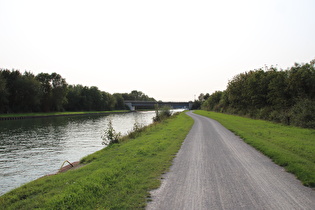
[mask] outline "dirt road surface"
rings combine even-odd
[[[173,210],[178,209],[182,210],[187,209],[191,210],[198,209],[268,209],[272,210],[279,209],[315,209],[315,190],[303,186],[292,174],[288,173],[281,167],[276,165],[268,158],[245,143],[238,137],[214,120],[188,112],[188,115],[192,117],[196,122],[184,142],[174,161],[170,171],[163,176],[162,184],[160,188],[151,192],[152,197],[152,201],[148,203],[147,210],[156,209],[162,210],[165,209]]]

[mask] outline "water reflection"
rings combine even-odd
[[[68,160],[72,162],[80,160],[83,157],[103,148],[101,136],[108,123],[109,119],[111,119],[115,130],[122,133],[123,135],[132,129],[135,122],[145,125],[152,123],[152,119],[155,114],[154,112],[135,112],[137,113],[114,114],[106,116],[85,116],[63,117],[50,118],[30,119],[11,121],[0,121],[0,195],[23,184],[45,175],[57,172],[63,161]]]

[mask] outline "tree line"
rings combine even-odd
[[[198,101],[195,103],[197,107],[199,102],[201,109],[252,117],[253,118],[266,120],[283,123],[287,125],[291,125],[309,128],[315,128],[315,60],[312,60],[310,63],[302,64],[295,63],[292,67],[285,70],[279,69],[272,67],[266,70],[260,69],[254,70],[236,75],[228,83],[226,90],[222,91],[217,91],[211,94],[201,94]]]
[[[38,112],[74,111],[96,111],[119,110],[124,110],[129,108],[125,106],[124,100],[131,100],[154,101],[156,100],[139,91],[135,90],[130,93],[117,93],[111,94],[107,92],[99,90],[96,86],[89,87],[81,85],[68,85],[65,79],[60,75],[56,73],[39,73],[37,76],[30,72],[26,71],[22,74],[19,70],[0,69],[0,113],[15,113]]]

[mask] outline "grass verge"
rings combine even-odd
[[[315,129],[307,129],[277,124],[271,122],[260,120],[255,120],[247,118],[219,113],[197,110],[194,113],[208,117],[218,121],[225,127],[241,137],[244,141],[263,153],[264,154],[269,157],[277,164],[284,167],[289,172],[295,174],[298,179],[301,180],[304,185],[311,187],[315,187]]]
[[[149,191],[156,188],[160,185],[160,178],[163,173],[167,171],[174,157],[192,126],[193,121],[187,114],[182,113],[160,123],[149,126],[139,135],[134,139],[125,140],[119,144],[113,144],[105,148],[82,159],[81,163],[86,165],[77,169],[56,175],[44,177],[29,183],[6,194],[0,197],[0,209],[31,209],[35,208],[48,209],[127,209],[144,208],[148,199],[150,199]]]
[[[74,115],[80,115],[97,114],[117,113],[124,112],[130,112],[127,110],[115,110],[113,111],[95,111],[77,112],[60,112],[36,113],[23,113],[5,114],[0,114],[0,118],[21,117],[38,117],[53,116],[57,116]]]

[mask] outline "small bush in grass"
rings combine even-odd
[[[172,114],[170,110],[172,108],[169,106],[164,106],[161,108],[158,107],[160,106],[156,106],[155,109],[156,115],[157,116],[153,117],[153,121],[155,122],[159,122],[171,116]]]
[[[129,131],[127,135],[128,138],[132,138],[132,139],[137,137],[140,136],[141,132],[145,130],[146,127],[141,124],[140,123],[136,121],[134,124],[132,131]]]
[[[108,125],[104,132],[104,133],[101,138],[102,138],[103,141],[102,144],[107,145],[109,145],[115,143],[119,143],[119,141],[121,137],[121,133],[119,132],[117,133],[113,127],[112,125],[112,121],[110,120],[109,119]]]

